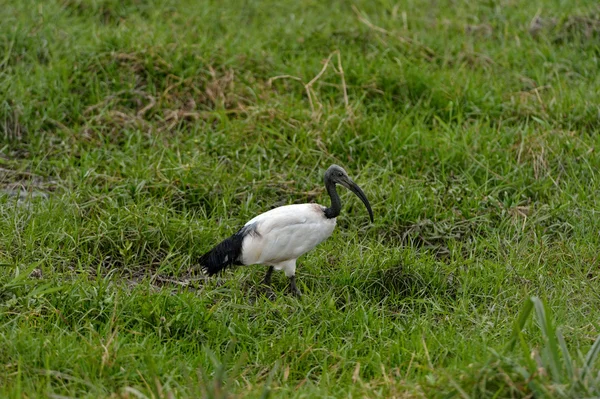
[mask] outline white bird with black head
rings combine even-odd
[[[263,282],[269,288],[273,270],[283,270],[290,282],[290,292],[298,297],[300,293],[297,287],[295,277],[297,259],[328,238],[332,233],[341,210],[341,201],[336,189],[336,184],[342,185],[357,195],[367,208],[372,223],[373,214],[369,201],[360,187],[351,179],[343,168],[337,165],[331,165],[325,173],[324,180],[326,189],[331,199],[331,206],[327,207],[311,203],[290,205],[278,207],[257,216],[249,221],[237,232],[200,257],[199,264],[207,275],[213,275],[232,265],[247,265],[260,264],[269,266]]]

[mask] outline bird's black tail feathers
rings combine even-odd
[[[199,264],[203,271],[210,276],[214,275],[222,271],[226,268],[233,265],[241,265],[242,244],[245,236],[254,231],[253,226],[245,226],[237,232],[217,245],[199,258]]]

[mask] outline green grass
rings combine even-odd
[[[34,0],[2,3],[0,9],[0,283],[0,397],[266,397],[540,397],[600,396],[598,349],[600,294],[600,173],[600,9],[595,1],[411,1],[353,1]],[[272,302],[256,292],[265,267],[240,268],[205,282],[194,268],[196,258],[259,213],[281,204],[329,201],[322,185],[323,171],[332,163],[343,165],[364,190],[373,205],[376,221],[371,225],[360,201],[344,191],[343,210],[333,237],[299,260],[298,283],[305,296],[299,300],[285,294],[285,276],[274,277],[277,298]],[[31,196],[14,196],[21,187]],[[527,317],[534,307],[537,323]]]

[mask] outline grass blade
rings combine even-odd
[[[560,366],[561,362],[555,331],[551,319],[547,314],[545,304],[537,297],[532,297],[531,300],[533,304],[540,329],[541,329],[546,346],[545,350],[549,366],[553,381],[557,383],[561,382]]]
[[[556,337],[559,344],[561,350],[566,372],[568,377],[569,381],[575,381],[575,373],[573,367],[572,359],[569,352],[560,329],[556,329]]]
[[[513,329],[513,333],[511,339],[508,344],[505,351],[512,351],[514,348],[525,325],[533,308],[533,302],[529,299],[524,302],[523,307],[516,322],[515,323]]]
[[[584,364],[581,375],[581,380],[584,380],[592,369],[596,359],[600,353],[600,335],[594,343],[588,352],[586,356]]]
[[[264,387],[260,397],[262,398],[260,399],[267,399],[270,395],[271,391],[271,387],[272,381],[279,368],[279,363],[280,362],[276,361],[272,369],[269,373],[267,380],[264,385]]]

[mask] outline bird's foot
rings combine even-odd
[[[298,298],[302,297],[302,295],[301,291],[297,288],[296,283],[295,276],[291,276],[290,279],[290,283],[289,290],[291,294],[292,295]]]
[[[270,300],[275,300],[276,296],[275,292],[274,292],[270,286],[264,285],[263,284],[260,291]]]

